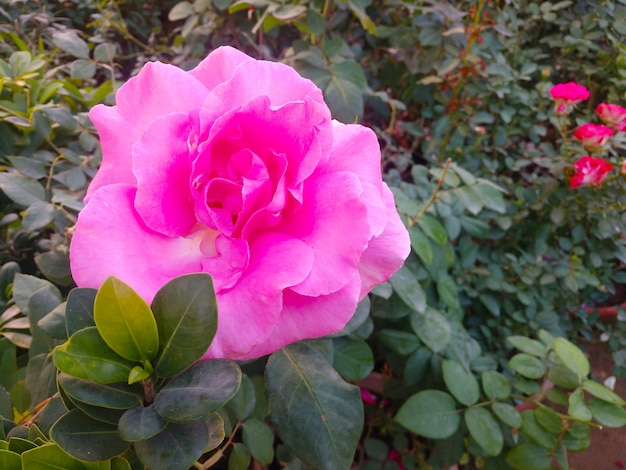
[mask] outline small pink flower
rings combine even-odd
[[[570,188],[574,189],[583,186],[591,185],[599,187],[606,176],[613,168],[613,165],[600,158],[595,158],[588,156],[584,156],[577,161],[574,166],[576,173],[570,180]]]
[[[591,123],[587,123],[578,127],[574,133],[574,137],[581,141],[584,147],[589,150],[596,150],[604,146],[611,136],[613,136],[614,132],[610,127]]]
[[[363,403],[368,404],[366,405],[376,406],[377,402],[377,397],[370,391],[366,389],[362,388],[360,390]]]
[[[389,454],[387,458],[387,461],[391,461],[396,462],[400,469],[401,470],[406,470],[406,468],[403,463],[402,460],[402,455],[396,449],[392,449]]]
[[[595,113],[599,116],[603,123],[618,130],[624,130],[622,129],[626,124],[626,109],[618,105],[605,103],[601,103],[596,108]]]
[[[555,110],[556,114],[564,115],[568,113],[574,105],[588,99],[590,94],[587,88],[574,82],[569,82],[567,83],[557,84],[550,89],[550,94],[556,104]]]

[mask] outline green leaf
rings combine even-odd
[[[333,118],[341,122],[349,124],[355,122],[363,116],[364,106],[363,94],[361,89],[351,80],[343,78],[337,74],[333,74],[327,85],[323,90],[325,99],[331,110]]]
[[[538,379],[544,376],[546,365],[539,359],[526,353],[519,353],[512,357],[509,363],[509,367],[524,377],[531,379]]]
[[[439,278],[436,282],[437,292],[440,298],[450,309],[458,310],[462,309],[459,302],[458,288],[456,283],[450,276],[444,275]]]
[[[459,199],[463,205],[468,211],[474,215],[477,215],[484,208],[484,204],[481,198],[477,192],[470,186],[465,186],[454,190],[454,193]]]
[[[130,361],[142,362],[152,360],[157,354],[159,347],[159,335],[155,318],[147,303],[129,286],[117,278],[110,276],[104,281],[95,298],[94,320],[100,334],[109,347],[122,357]]]
[[[54,33],[52,38],[55,45],[65,52],[77,58],[88,59],[89,57],[89,49],[87,43],[79,37],[75,31],[67,30],[65,31],[58,31]]]
[[[607,387],[597,382],[588,379],[583,381],[583,386],[584,390],[595,397],[600,399],[614,404],[620,406],[626,405],[626,401],[624,400],[617,394]]]
[[[417,220],[419,227],[432,239],[436,242],[442,245],[446,244],[448,240],[447,232],[442,224],[438,220],[431,216],[426,214]]]
[[[315,468],[331,470],[350,467],[362,430],[364,415],[359,389],[343,381],[320,352],[307,343],[294,343],[270,355],[265,373],[270,413],[270,418],[282,440],[301,459],[309,465]]]
[[[101,43],[96,46],[94,50],[94,59],[98,62],[103,63],[107,63],[112,62],[116,55],[116,45],[113,43]]]
[[[67,340],[68,338],[66,328],[65,310],[66,304],[64,303],[59,305],[49,313],[45,315],[42,319],[38,321],[38,325],[50,338],[62,340]]]
[[[206,424],[200,421],[182,424],[168,423],[165,429],[158,434],[149,439],[139,441],[134,443],[137,455],[142,463],[151,470],[161,470],[184,469],[188,468],[203,454],[209,440],[209,432]]]
[[[81,410],[73,409],[66,414],[50,429],[50,437],[66,452],[76,458],[91,462],[101,460],[106,460],[123,453],[129,448],[129,443],[120,438],[117,426],[95,420],[86,415]]]
[[[590,365],[588,360],[582,351],[571,342],[563,338],[556,338],[553,343],[552,347],[559,358],[567,368],[576,374],[580,378],[587,377],[590,371]]]
[[[443,351],[448,345],[452,336],[451,326],[447,319],[439,312],[433,309],[428,307],[423,314],[412,314],[410,318],[411,327],[425,345],[432,351],[436,353]]]
[[[0,386],[0,417],[7,419],[13,419],[13,407],[10,394],[5,388]]]
[[[411,245],[414,251],[422,260],[426,265],[431,265],[433,261],[433,252],[432,243],[429,239],[424,233],[416,224],[409,230]]]
[[[62,450],[56,443],[48,443],[25,452],[21,455],[24,469],[49,470],[85,470],[85,464],[75,459]]]
[[[46,280],[34,276],[18,273],[16,273],[13,282],[13,295],[15,302],[23,313],[28,314],[29,312],[29,302],[31,298],[35,293],[43,288],[49,288],[51,293],[59,301],[53,306],[46,313],[50,311],[57,305],[61,303],[61,294],[55,286]],[[52,304],[52,301],[47,302]]]
[[[555,357],[552,365],[549,370],[548,379],[558,386],[568,389],[576,389],[579,385],[579,376],[576,374],[567,367],[563,363],[558,357]]]
[[[522,352],[541,358],[543,358],[546,356],[548,349],[540,342],[524,336],[510,336],[506,339],[516,348]]]
[[[156,435],[165,429],[167,422],[155,410],[153,404],[146,407],[139,406],[129,409],[120,418],[118,426],[120,434],[123,440],[134,442],[148,439]]]
[[[155,374],[159,377],[171,377],[181,372],[201,357],[207,350],[214,337],[217,327],[217,304],[211,277],[207,274],[191,274],[173,279],[158,291],[152,303],[152,307],[158,328],[160,350],[154,362]]]
[[[233,422],[240,420],[244,421],[250,417],[254,410],[256,402],[256,395],[255,388],[251,380],[247,375],[243,374],[240,386],[236,394],[228,401],[224,407],[224,409]]]
[[[592,418],[592,413],[587,407],[585,403],[583,391],[580,387],[570,394],[569,399],[568,414],[574,418],[581,421],[590,421]]]
[[[233,444],[233,448],[228,460],[228,470],[246,470],[249,468],[251,461],[251,456],[250,452],[245,445],[238,443]]]
[[[474,186],[473,187],[474,192],[478,195],[485,206],[494,211],[502,214],[506,213],[506,203],[501,192],[490,184],[481,183]]]
[[[176,4],[170,11],[167,18],[171,21],[177,21],[185,19],[195,13],[195,11],[193,6],[194,5],[187,1],[183,1]]]
[[[426,309],[426,294],[414,275],[407,267],[403,266],[391,277],[389,281],[394,290],[407,306],[420,313],[424,313]]]
[[[560,416],[557,412],[550,408],[541,406],[536,408],[533,410],[535,420],[543,429],[553,434],[560,434],[563,429],[563,424]]]
[[[626,425],[626,410],[620,406],[597,398],[594,398],[589,401],[588,406],[594,420],[603,425],[612,428],[618,428]]]
[[[60,301],[56,294],[58,291],[53,285],[48,285],[41,288],[32,294],[29,299],[27,308],[32,339],[29,351],[29,357],[31,358],[37,355],[49,352],[52,348],[58,344],[58,341],[54,340],[47,336],[43,329],[39,325],[39,321],[45,317],[50,312],[60,305]]]
[[[106,408],[121,409],[128,409],[139,405],[143,403],[143,397],[136,388],[123,384],[100,384],[73,377],[60,372],[58,379],[59,383],[70,397],[85,403]]]
[[[68,295],[66,307],[66,327],[68,337],[85,328],[95,326],[93,318],[93,314],[95,299],[97,293],[97,289],[85,288],[74,288]]]
[[[78,59],[73,61],[71,65],[71,78],[76,79],[88,79],[92,78],[95,74],[96,70],[96,64],[88,59]]]
[[[357,381],[366,377],[374,369],[374,359],[372,351],[368,344],[364,341],[360,340],[352,340],[345,338],[338,338],[333,341],[334,345],[333,366],[346,380]]]
[[[22,460],[20,454],[13,452],[8,450],[0,449],[0,467],[4,470],[22,470]]]
[[[263,466],[271,464],[274,458],[274,434],[271,428],[261,420],[251,419],[243,423],[243,433],[242,437],[243,443],[249,450],[253,458]]]
[[[506,462],[515,470],[532,470],[545,469],[549,468],[552,460],[552,456],[550,450],[529,442],[525,442],[511,449],[506,456]]]
[[[492,404],[492,410],[494,413],[503,423],[512,428],[515,429],[520,427],[522,423],[522,419],[520,414],[515,407],[506,403],[496,402]]]
[[[26,373],[25,384],[31,399],[31,406],[34,406],[42,402],[57,392],[56,379],[56,369],[53,364],[50,355],[46,353],[31,357],[28,363]]]
[[[29,231],[35,230],[45,226],[52,222],[56,208],[50,203],[43,201],[37,201],[30,205],[23,215],[22,223],[24,228]]]
[[[20,206],[27,207],[34,203],[45,201],[45,191],[43,186],[36,180],[28,178],[16,173],[0,173],[0,189],[5,193],[7,197]]]
[[[504,441],[502,433],[498,424],[492,414],[485,408],[476,407],[467,409],[464,415],[465,422],[471,435],[476,441],[490,456],[498,456],[502,450]]]
[[[71,376],[102,384],[118,382],[125,382],[134,364],[121,357],[108,347],[95,327],[90,327],[73,334],[67,342],[55,348],[53,352],[53,360],[58,369]]]
[[[535,419],[533,410],[526,410],[521,413],[522,419],[522,423],[520,429],[523,434],[537,444],[547,449],[553,448],[556,444],[558,435],[550,433],[540,426]]]
[[[157,393],[154,403],[155,409],[162,417],[171,422],[184,423],[206,418],[213,412],[222,407],[238,390],[241,380],[242,373],[237,364],[233,361],[225,359],[199,361],[176,377]]]
[[[401,407],[395,417],[395,420],[411,431],[426,438],[439,439],[444,439],[452,435],[458,429],[460,422],[460,415],[456,408],[456,402],[449,394],[438,390],[426,390],[411,396]]]
[[[482,386],[487,397],[492,400],[505,400],[511,395],[511,385],[507,378],[499,372],[487,370],[483,372],[481,376]]]
[[[473,374],[457,361],[445,359],[442,362],[443,379],[450,393],[461,403],[468,406],[475,404],[479,398],[479,386],[477,381]]]

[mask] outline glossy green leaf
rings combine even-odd
[[[590,371],[590,365],[588,360],[584,354],[579,348],[569,341],[563,338],[556,338],[553,343],[552,347],[559,358],[565,365],[569,369],[576,374],[580,378],[587,377]]]
[[[588,406],[594,420],[606,427],[615,428],[626,426],[626,410],[622,407],[615,404],[596,398],[594,398],[589,401]]]
[[[155,374],[159,377],[172,377],[184,370],[200,358],[205,353],[213,339],[217,328],[217,305],[212,280],[208,274],[192,274],[175,278],[158,291],[152,303],[152,309],[158,326],[159,338],[159,353],[154,362]]]
[[[509,363],[509,367],[522,376],[531,379],[540,379],[545,373],[546,366],[543,361],[542,361],[536,357],[526,353],[519,353],[512,357]]]
[[[237,364],[233,361],[225,359],[201,360],[173,379],[157,393],[154,403],[155,409],[162,417],[171,422],[182,423],[204,419],[221,407],[234,396],[240,385],[242,373]]]
[[[478,401],[480,392],[478,383],[473,374],[457,361],[445,359],[442,362],[443,379],[449,392],[461,403],[468,406],[474,404]]]
[[[47,225],[52,222],[55,211],[55,206],[45,201],[39,201],[30,205],[24,214],[22,222],[25,229],[31,231],[38,229]]]
[[[31,401],[31,406],[37,405],[56,393],[57,389],[56,382],[56,369],[49,354],[41,354],[31,358],[28,363],[26,372],[25,383],[27,389],[30,395]]]
[[[426,390],[411,396],[401,407],[395,417],[395,420],[411,431],[426,438],[439,439],[443,439],[452,435],[458,429],[460,422],[460,415],[456,408],[456,402],[448,393],[436,390]]]
[[[117,278],[110,276],[104,282],[98,291],[95,299],[94,320],[100,334],[109,347],[122,357],[130,361],[142,362],[152,360],[157,354],[159,347],[159,335],[155,318],[147,303],[129,286]]]
[[[73,406],[72,409],[76,408],[92,419],[108,424],[117,426],[120,419],[126,410],[108,408],[92,405],[73,399],[70,397],[66,397],[66,400],[71,400]]]
[[[85,470],[85,464],[77,460],[65,452],[55,443],[49,443],[25,452],[21,455],[24,469],[50,470]]]
[[[422,314],[412,314],[410,320],[411,326],[413,330],[424,344],[432,351],[436,353],[444,350],[450,342],[452,335],[450,324],[446,318],[441,313],[434,309],[427,307]]]
[[[401,267],[391,278],[389,281],[394,290],[407,306],[420,313],[424,312],[426,308],[426,294],[413,273],[407,267]]]
[[[270,427],[262,421],[254,419],[250,419],[243,424],[242,442],[249,450],[254,459],[264,466],[271,464],[274,458],[274,433]]]
[[[158,434],[148,439],[135,442],[134,446],[138,457],[145,466],[151,470],[163,470],[184,469],[188,468],[203,454],[209,440],[209,434],[207,426],[203,421],[182,424],[168,423],[165,429]]]
[[[256,403],[256,395],[253,383],[247,375],[243,374],[240,386],[237,392],[226,404],[223,408],[232,420],[233,422],[237,422],[239,420],[246,420],[253,413]]]
[[[125,382],[134,364],[115,353],[103,340],[95,327],[90,327],[73,334],[67,342],[55,348],[53,352],[53,360],[58,369],[71,376],[102,384],[118,382]]]
[[[352,340],[345,338],[338,338],[333,341],[334,345],[333,366],[346,380],[357,381],[366,377],[374,369],[374,357],[371,349],[365,341],[359,340]]]
[[[125,384],[100,384],[74,377],[61,373],[58,377],[59,383],[68,395],[75,399],[92,405],[116,409],[128,409],[140,405],[143,401],[143,397],[138,389]]]
[[[597,398],[617,405],[622,406],[626,405],[626,401],[624,400],[612,390],[605,386],[599,383],[592,380],[584,380],[582,385],[585,391]]]
[[[28,315],[32,340],[29,350],[29,357],[31,358],[37,355],[49,353],[52,348],[60,342],[50,338],[39,325],[39,321],[58,306],[61,302],[57,296],[57,289],[52,286],[44,286],[33,293],[28,300]]]
[[[505,424],[510,427],[514,429],[521,427],[522,420],[521,416],[517,409],[511,405],[504,403],[496,402],[492,404],[492,410],[497,417]]]
[[[415,253],[421,258],[424,263],[428,265],[432,264],[433,260],[433,250],[432,245],[430,240],[418,226],[414,225],[409,231],[411,245]]]
[[[109,459],[125,452],[130,445],[119,436],[117,426],[92,419],[79,410],[73,409],[66,414],[50,429],[50,437],[69,454],[76,458],[90,462]]]
[[[66,304],[62,303],[55,308],[49,313],[45,315],[42,319],[38,321],[38,326],[43,330],[45,334],[51,338],[61,340],[67,340],[68,338],[67,334],[65,312]]]
[[[137,406],[126,411],[119,420],[119,429],[120,435],[124,440],[133,442],[148,439],[156,435],[166,428],[167,422],[159,415],[152,404],[146,407],[142,406]]]
[[[37,447],[35,443],[26,438],[12,437],[9,440],[8,450],[14,452],[18,454],[22,454],[23,452],[31,449]]]
[[[0,188],[6,195],[10,199],[18,205],[25,208],[36,202],[45,201],[45,189],[38,181],[23,176],[16,173],[10,173],[2,172],[0,175]]]
[[[569,395],[569,399],[568,414],[578,420],[583,421],[590,421],[592,418],[592,413],[588,408],[585,403],[583,389],[577,389]]]
[[[464,414],[464,419],[470,434],[482,448],[486,451],[488,455],[495,456],[499,454],[502,450],[504,442],[503,436],[499,426],[489,409],[478,407],[467,409]]]
[[[22,460],[20,454],[13,452],[8,450],[0,449],[0,467],[4,470],[22,470]]]
[[[208,452],[218,447],[225,439],[225,435],[224,420],[218,412],[214,412],[204,421],[208,428],[209,438],[208,445],[205,451]]]
[[[540,358],[544,358],[546,355],[548,350],[547,347],[540,342],[530,338],[523,336],[507,336],[507,341],[513,345],[517,349],[521,352],[527,353]]]
[[[251,453],[245,445],[238,443],[234,443],[232,451],[228,459],[228,470],[246,470],[250,467],[251,459]]]
[[[542,447],[530,442],[526,442],[512,448],[506,455],[506,462],[515,470],[532,470],[545,469],[549,468],[552,458],[550,450]]]
[[[265,373],[271,421],[282,440],[296,455],[310,466],[315,468],[331,470],[350,467],[361,434],[363,423],[363,407],[358,387],[345,383],[320,352],[307,343],[294,343],[270,355]]]
[[[68,296],[66,306],[66,326],[68,337],[80,330],[88,327],[95,326],[95,322],[93,318],[94,312],[93,313],[97,290],[89,288],[76,288],[71,290]]]
[[[438,220],[431,216],[424,214],[417,222],[419,226],[424,232],[427,235],[433,240],[438,243],[442,245],[446,244],[448,241],[447,231],[444,227]]]
[[[511,395],[511,386],[509,380],[501,373],[489,370],[483,372],[481,375],[482,387],[487,397],[492,400],[496,399],[499,400],[505,400]]]

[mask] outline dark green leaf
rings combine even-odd
[[[77,378],[61,373],[58,378],[59,383],[70,397],[79,401],[96,406],[117,409],[126,409],[140,405],[143,401],[143,397],[136,388],[125,384],[100,384]]]
[[[512,428],[515,429],[520,427],[522,422],[521,416],[517,409],[511,405],[504,403],[496,402],[492,404],[492,409],[494,413],[503,423]]]
[[[548,348],[540,342],[524,336],[510,336],[506,339],[516,348],[522,352],[541,358],[545,357],[547,353]]]
[[[240,386],[236,394],[228,401],[224,407],[230,418],[235,422],[239,420],[246,420],[253,413],[256,402],[256,395],[253,383],[247,375],[243,374]]]
[[[420,228],[432,239],[436,242],[442,245],[446,244],[448,240],[447,232],[442,224],[438,220],[431,216],[424,214],[417,222]]]
[[[547,449],[553,448],[556,444],[558,435],[550,433],[540,426],[535,419],[533,410],[526,410],[521,413],[522,419],[522,423],[520,429],[522,433],[537,444]]]
[[[91,462],[101,460],[106,460],[123,453],[128,449],[129,443],[121,439],[116,426],[92,419],[79,410],[73,409],[66,414],[50,429],[50,437],[69,454],[76,458]]]
[[[154,362],[155,374],[159,377],[171,377],[179,373],[200,358],[205,353],[213,339],[217,328],[217,305],[212,280],[208,274],[192,274],[173,279],[158,291],[152,303],[152,308],[158,327],[160,348],[159,353]]]
[[[52,252],[46,252],[35,256],[35,261],[38,267],[46,278],[62,286],[67,286],[72,283],[72,279],[70,270],[69,257],[68,253],[57,251]]]
[[[115,58],[116,54],[116,45],[113,43],[101,43],[96,46],[94,50],[94,59],[98,62],[105,63],[109,63]]]
[[[28,363],[27,368],[25,383],[31,397],[31,406],[36,406],[57,392],[56,380],[56,369],[49,354],[40,354],[31,358]]]
[[[27,314],[29,311],[28,306],[31,296],[36,292],[43,288],[49,288],[51,293],[58,299],[57,303],[49,309],[47,313],[52,310],[55,306],[61,303],[61,295],[58,289],[52,284],[46,280],[29,275],[18,273],[16,272],[13,283],[13,295],[15,302],[23,313]]]
[[[492,414],[485,408],[476,407],[467,409],[464,415],[465,422],[471,435],[476,441],[489,455],[494,456],[498,455],[502,450],[504,441],[502,433],[498,424]]]
[[[583,380],[583,386],[584,390],[595,397],[608,402],[613,403],[619,406],[623,406],[626,405],[626,401],[624,400],[617,394],[607,387],[597,382],[590,380]]]
[[[617,405],[597,398],[592,398],[588,404],[588,409],[590,410],[594,420],[603,425],[612,428],[616,428],[626,426],[626,412],[623,407]]]
[[[37,201],[30,205],[24,214],[22,222],[24,228],[29,231],[32,231],[45,226],[52,222],[55,211],[55,207],[50,203],[43,201]]]
[[[413,273],[407,267],[401,267],[389,280],[394,290],[403,301],[408,306],[420,313],[424,312],[426,308],[426,294]]]
[[[50,284],[41,288],[32,294],[28,301],[28,315],[32,340],[29,352],[29,357],[33,357],[40,354],[47,353],[59,342],[51,339],[37,323],[53,310],[60,305],[60,301],[57,295],[58,290]]]
[[[10,394],[5,388],[0,386],[0,417],[7,419],[13,419],[13,407]]]
[[[246,470],[249,468],[251,460],[251,456],[250,452],[245,445],[238,443],[233,444],[233,448],[228,460],[228,470]]]
[[[331,470],[350,467],[363,425],[363,408],[358,387],[345,383],[320,353],[307,343],[295,343],[276,352],[269,359],[266,368],[266,382],[271,420],[280,436],[287,446],[309,465],[315,468]]]
[[[119,421],[119,429],[120,435],[124,440],[133,442],[148,439],[156,435],[166,428],[167,422],[155,411],[153,404],[146,407],[140,406],[127,410],[122,416]]]
[[[94,326],[79,331],[71,336],[68,342],[55,348],[53,352],[53,359],[56,366],[62,371],[71,376],[102,384],[126,381],[131,370],[135,364],[117,355],[103,340]]]
[[[356,340],[352,340],[345,338],[339,338],[334,340],[334,347],[333,366],[346,380],[357,381],[363,379],[373,370],[374,364],[374,357],[371,349],[365,341]]]
[[[398,422],[411,431],[426,438],[439,439],[443,439],[452,435],[457,429],[460,423],[460,415],[456,408],[456,401],[447,393],[436,390],[426,390],[411,396],[400,408],[395,418]]]
[[[94,320],[100,334],[108,346],[118,354],[129,361],[143,362],[152,360],[157,354],[159,347],[159,335],[155,318],[147,303],[129,286],[117,278],[110,276],[104,282],[98,291],[95,299]]]
[[[556,338],[553,343],[552,347],[559,358],[565,365],[569,369],[581,378],[587,377],[590,371],[590,365],[588,360],[584,354],[579,348],[569,341],[563,338]]]
[[[429,307],[421,314],[412,314],[410,319],[412,328],[426,346],[435,353],[443,351],[448,345],[451,339],[452,335],[450,324],[446,318],[438,311]]]
[[[95,299],[97,293],[97,289],[85,288],[77,288],[69,292],[66,308],[66,325],[68,337],[72,335],[76,332],[85,328],[95,326],[93,318],[93,314]]]
[[[538,379],[544,376],[546,365],[539,359],[526,353],[519,353],[512,357],[509,363],[509,367],[524,377],[531,379]]]
[[[533,443],[527,442],[519,445],[510,450],[507,454],[506,459],[507,464],[511,466],[515,470],[532,470],[545,469],[549,468],[552,458],[550,450],[539,446]]]
[[[203,421],[181,424],[169,423],[164,430],[150,439],[138,441],[134,444],[138,457],[145,466],[151,470],[168,470],[189,468],[203,453],[209,441],[209,434],[207,426]]]
[[[225,359],[199,361],[176,377],[157,393],[154,403],[155,409],[162,417],[171,422],[182,423],[203,419],[224,405],[238,390],[241,380],[241,371],[235,362]]]
[[[442,365],[443,379],[450,393],[461,403],[468,406],[475,404],[479,398],[479,386],[477,381],[473,374],[457,361],[444,359]]]
[[[53,41],[55,45],[65,52],[77,58],[88,59],[89,57],[89,49],[87,43],[79,37],[75,31],[67,30],[65,31],[58,31],[53,34]]]
[[[563,429],[563,424],[560,416],[557,412],[550,408],[540,406],[534,409],[534,417],[536,422],[544,429],[549,432],[553,434],[559,434]]]
[[[481,377],[483,390],[489,399],[494,400],[494,399],[503,400],[507,399],[511,393],[511,387],[510,383],[506,377],[498,372],[494,371],[484,371]]]
[[[59,305],[46,315],[38,322],[38,326],[44,331],[46,335],[53,339],[66,340],[68,339],[66,328],[66,323],[65,312],[66,304],[64,303]]]
[[[585,403],[584,397],[583,390],[579,388],[570,394],[569,399],[568,414],[574,418],[581,421],[590,421],[592,418],[592,413],[588,408]]]
[[[243,424],[243,443],[249,450],[253,458],[263,466],[269,465],[274,460],[274,434],[271,428],[263,422],[255,419],[250,419]]]
[[[417,225],[414,225],[409,231],[410,238],[412,247],[415,253],[421,258],[424,263],[428,265],[432,264],[433,260],[433,252],[432,243],[429,239],[424,233]]]
[[[45,201],[45,191],[43,186],[36,180],[28,178],[16,173],[0,173],[0,188],[6,195],[10,199],[17,204],[25,208],[34,203]]]

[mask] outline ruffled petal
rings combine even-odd
[[[156,232],[169,236],[187,235],[196,223],[193,197],[190,189],[189,138],[192,133],[193,127],[189,115],[182,113],[174,113],[157,119],[145,132],[142,137],[133,147],[133,169],[137,182],[137,193],[134,205],[146,225]]]
[[[227,81],[233,76],[235,69],[244,63],[254,61],[253,58],[240,51],[229,46],[222,46],[213,51],[193,69],[189,73],[202,83],[207,89],[211,90],[221,83]]]
[[[201,237],[187,238],[180,237],[174,238],[165,237],[154,232],[145,225],[134,208],[135,189],[127,185],[117,184],[104,187],[94,193],[90,201],[79,214],[76,230],[71,240],[70,257],[72,275],[78,286],[98,288],[108,276],[114,275],[130,285],[149,303],[160,288],[173,278],[185,274],[201,271],[201,260],[203,256],[200,250]]]
[[[304,279],[309,272],[313,262],[313,253],[306,243],[284,235],[267,233],[261,236],[250,245],[250,259],[248,268],[245,273],[232,288],[218,293],[218,327],[216,336],[204,358],[228,357],[235,359],[260,356],[251,352],[258,344],[265,341],[279,319],[283,306],[283,291]]]
[[[131,149],[133,144],[139,140],[146,129],[159,117],[170,113],[181,112],[188,113],[197,108],[207,95],[208,91],[206,87],[190,74],[176,67],[158,62],[150,62],[145,65],[136,77],[129,79],[116,93],[116,106],[97,105],[90,111],[89,116],[98,131],[102,145],[103,155],[102,163],[87,192],[86,201],[102,186],[118,183],[134,184],[135,180],[132,170]]]

